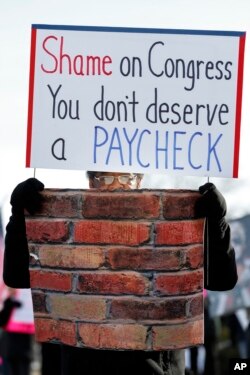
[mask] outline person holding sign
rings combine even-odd
[[[108,373],[112,375],[138,374],[149,375],[155,374],[170,375],[184,375],[185,367],[184,350],[170,350],[163,352],[96,350],[79,348],[62,345],[61,375],[79,375],[83,373],[97,375]],[[199,188],[201,195],[197,209],[200,215],[207,218],[206,223],[204,242],[205,246],[204,257],[204,288],[211,290],[222,291],[232,289],[237,281],[237,273],[235,259],[235,253],[230,240],[230,228],[225,218],[226,212],[226,202],[222,195],[212,183],[207,183]],[[7,285],[20,288],[30,288],[29,271],[29,254],[26,236],[24,209],[33,215],[39,208],[42,202],[42,196],[40,192],[44,189],[44,185],[34,177],[18,184],[11,195],[12,215],[6,229],[4,267],[4,280]],[[89,180],[89,187],[98,189],[111,191],[117,189],[126,190],[139,188],[143,175],[139,174],[106,172],[92,172],[87,172]]]

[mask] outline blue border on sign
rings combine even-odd
[[[32,28],[35,29],[61,30],[87,31],[106,32],[110,32],[133,33],[139,33],[162,34],[175,34],[198,35],[204,35],[223,36],[240,37],[246,34],[246,32],[240,31],[231,31],[209,30],[198,30],[176,29],[149,28],[120,27],[93,26],[85,26],[63,25],[58,25],[36,24],[32,24]]]

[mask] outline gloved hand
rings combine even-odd
[[[30,178],[16,186],[12,193],[10,202],[12,206],[13,213],[21,212],[25,209],[32,215],[40,209],[43,198],[40,193],[44,188],[44,184],[35,178]]]
[[[215,222],[219,222],[223,218],[224,218],[226,214],[227,208],[226,202],[223,196],[215,186],[213,183],[207,183],[199,187],[199,191],[202,195],[200,199],[198,200],[197,205],[197,210],[199,215],[206,217],[210,219]]]

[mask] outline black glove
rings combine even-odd
[[[12,206],[13,213],[23,212],[25,208],[31,215],[38,211],[41,207],[43,199],[42,195],[40,193],[44,188],[44,184],[35,178],[30,178],[25,181],[19,184],[15,188],[12,193],[10,202]]]
[[[197,205],[198,215],[211,219],[216,222],[220,222],[222,218],[224,218],[226,214],[227,208],[226,202],[223,196],[215,186],[215,185],[211,183],[207,183],[199,187],[199,191],[203,196],[198,200]]]

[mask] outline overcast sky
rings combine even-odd
[[[87,25],[102,26],[119,26],[157,28],[247,31],[247,36],[246,40],[241,140],[239,179],[211,179],[221,190],[226,197],[228,203],[230,216],[235,217],[250,213],[250,170],[249,166],[250,154],[250,95],[249,91],[250,75],[248,31],[250,31],[250,0],[244,0],[107,0],[10,0],[2,0],[0,4],[0,117],[1,121],[0,134],[0,173],[1,177],[0,190],[0,202],[8,213],[9,209],[8,201],[10,194],[16,184],[33,175],[33,169],[25,169],[26,128],[27,120],[30,38],[31,24]],[[45,187],[87,188],[84,172],[45,170],[36,170],[36,177],[45,183]],[[197,187],[207,181],[198,178],[188,179],[172,179],[165,177],[159,177],[153,182],[151,178],[146,177],[145,187],[168,188],[190,188]]]

